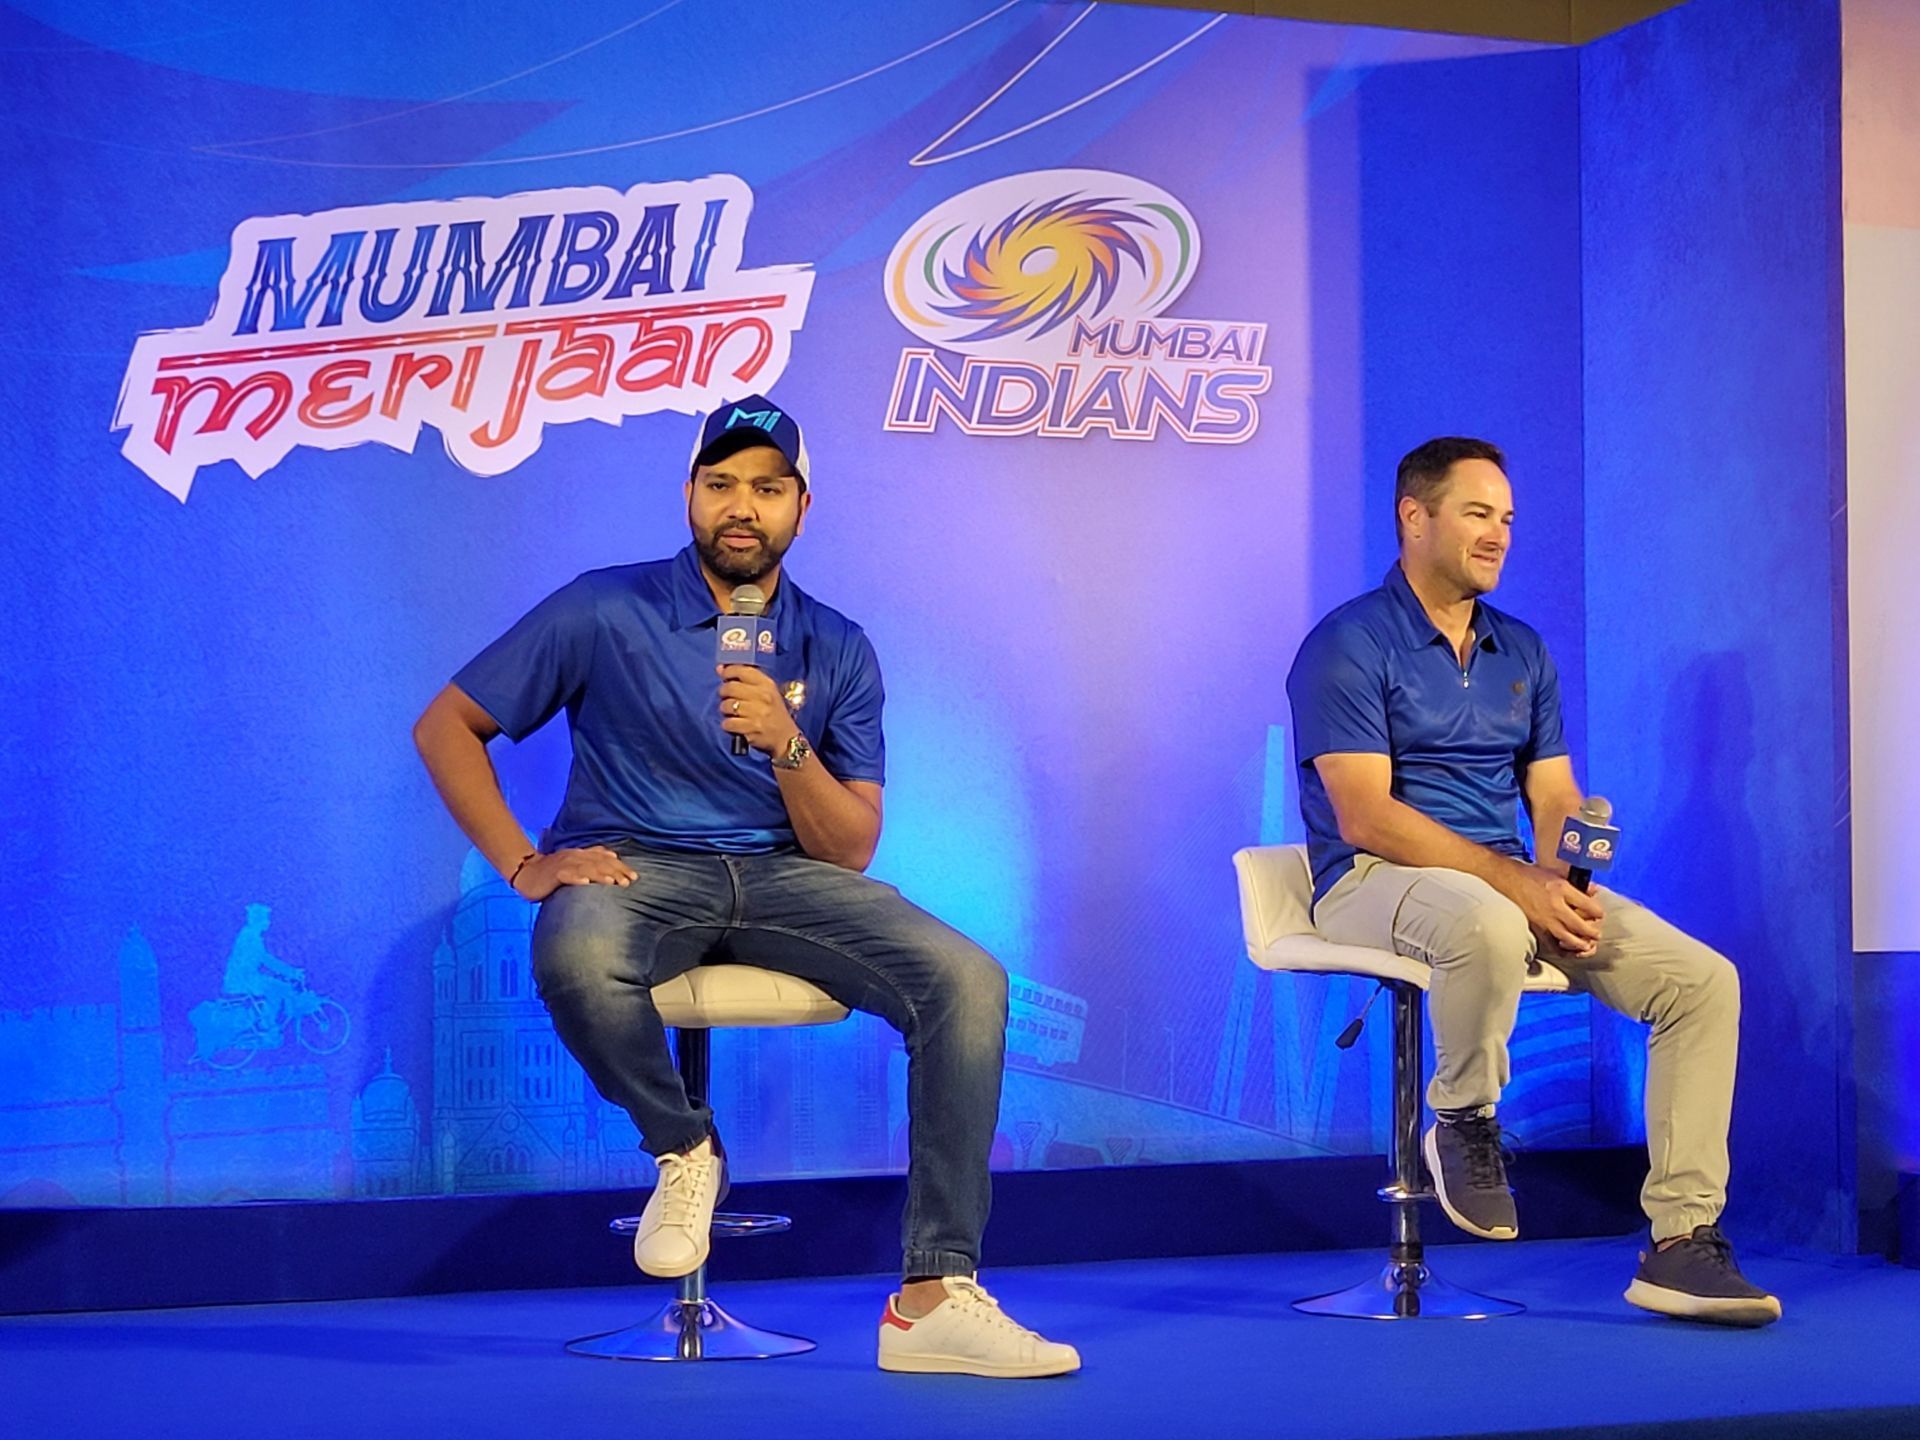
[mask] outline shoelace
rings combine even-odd
[[[1676,1249],[1682,1246],[1692,1247],[1716,1268],[1724,1272],[1730,1272],[1735,1269],[1730,1242],[1717,1225],[1697,1227],[1693,1234],[1680,1242]]]
[[[1490,1116],[1473,1116],[1454,1123],[1455,1132],[1465,1141],[1470,1185],[1476,1188],[1504,1188],[1502,1162],[1509,1157],[1497,1119]]]
[[[717,1155],[702,1161],[683,1156],[668,1154],[658,1157],[659,1177],[658,1184],[663,1195],[662,1220],[663,1225],[687,1225],[694,1219],[699,1207],[700,1196],[713,1167],[720,1163]]]
[[[1034,1332],[1016,1322],[1001,1309],[997,1300],[977,1282],[959,1277],[949,1279],[949,1303],[956,1303],[971,1313],[976,1313],[989,1324],[1008,1330],[1020,1337],[1038,1341],[1040,1337]]]

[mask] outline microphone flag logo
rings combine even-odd
[[[1598,824],[1573,816],[1565,821],[1556,858],[1570,866],[1595,871],[1610,870],[1616,853],[1620,832],[1618,827]]]

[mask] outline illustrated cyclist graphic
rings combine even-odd
[[[263,904],[248,904],[244,923],[230,947],[220,997],[196,1004],[188,1015],[196,1036],[195,1059],[219,1068],[236,1069],[248,1063],[255,1052],[281,1048],[289,1022],[301,1046],[316,1054],[334,1053],[346,1043],[350,1026],[349,1014],[339,1003],[308,988],[305,970],[283,960],[269,951],[265,938],[271,923],[271,908]]]
[[[267,950],[264,937],[271,923],[271,908],[265,904],[248,904],[245,924],[235,938],[228,957],[223,986],[225,996],[258,996],[265,1004],[262,1019],[274,1032],[270,1048],[278,1045],[289,1007],[288,997],[305,983],[305,971],[280,960]]]

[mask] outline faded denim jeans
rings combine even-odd
[[[650,988],[705,962],[748,964],[806,979],[849,1008],[879,1015],[903,1035],[908,1059],[909,1164],[903,1234],[905,1276],[967,1275],[976,1271],[992,1192],[988,1164],[1000,1101],[1008,998],[1006,973],[989,953],[879,881],[799,854],[751,855],[687,854],[617,847],[638,878],[630,885],[565,886],[541,904],[533,935],[533,971],[557,1032],[602,1095],[627,1111],[655,1156],[695,1144],[711,1130],[711,1111],[688,1102]]]

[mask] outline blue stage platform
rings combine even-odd
[[[0,1321],[0,1383],[9,1434],[39,1437],[180,1436],[271,1431],[279,1439],[403,1434],[418,1440],[669,1435],[705,1440],[722,1437],[991,1436],[1427,1437],[1481,1435],[1788,1437],[1920,1436],[1920,1368],[1912,1361],[1920,1272],[1866,1262],[1749,1257],[1749,1272],[1784,1295],[1786,1319],[1759,1333],[1684,1326],[1641,1315],[1618,1299],[1634,1263],[1632,1242],[1609,1239],[1450,1247],[1438,1256],[1448,1279],[1527,1302],[1529,1314],[1501,1321],[1396,1324],[1307,1318],[1289,1309],[1290,1298],[1347,1283],[1378,1261],[1372,1252],[1207,1257],[1000,1270],[985,1277],[1016,1315],[1082,1347],[1085,1371],[1060,1381],[1010,1382],[887,1376],[873,1368],[874,1329],[886,1276],[717,1284],[721,1301],[758,1324],[810,1334],[820,1348],[796,1358],[686,1367],[574,1359],[560,1348],[567,1338],[628,1323],[665,1296],[664,1286],[432,1296],[379,1300],[17,1318]]]

